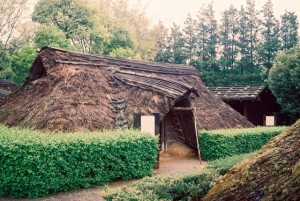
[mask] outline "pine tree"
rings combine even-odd
[[[280,46],[279,43],[279,23],[274,16],[273,9],[273,5],[271,0],[268,0],[264,6],[263,5],[262,15],[263,13],[262,20],[262,27],[261,34],[262,38],[259,50],[260,58],[262,65],[265,69],[267,74],[272,66],[277,52],[278,52]]]
[[[218,40],[217,29],[217,22],[214,15],[214,11],[212,3],[210,4],[209,4],[205,7],[203,6],[198,15],[197,28],[198,45],[199,47],[198,55],[199,59],[200,67],[206,70],[218,71],[218,67],[216,59],[217,53],[217,44]]]
[[[156,41],[155,51],[156,51],[155,61],[160,62],[170,63],[171,53],[168,48],[167,38],[168,36],[168,29],[166,29],[161,21],[159,21],[159,23],[153,28],[153,32],[156,32],[151,34],[155,35]]]
[[[239,66],[241,74],[248,73],[254,73],[257,69],[258,58],[257,53],[257,46],[258,40],[257,38],[259,29],[259,25],[258,12],[255,7],[255,1],[253,0],[247,0],[247,4],[245,10],[242,5],[240,12],[239,13],[240,18],[239,19],[239,45],[240,57]]]
[[[238,49],[237,45],[238,41],[238,12],[236,8],[235,9],[233,5],[231,5],[229,9],[225,10],[222,14],[223,18],[221,20],[220,30],[219,39],[220,37],[219,43],[221,47],[220,56],[221,56],[220,60],[220,64],[223,68],[224,70],[229,69],[233,70],[237,57],[238,53],[237,49]]]
[[[171,59],[171,63],[180,64],[184,64],[187,57],[186,54],[184,47],[184,38],[179,26],[174,23],[173,22],[173,26],[172,26],[170,31],[171,31],[170,35],[168,38],[168,44],[167,51],[170,51],[172,56],[170,59]]]
[[[299,24],[297,18],[297,14],[296,16],[294,12],[288,12],[286,11],[281,17],[280,36],[280,37],[282,44],[282,48],[283,50],[287,50],[291,49],[297,45],[298,43],[299,38],[298,37],[298,26]]]
[[[186,64],[187,63],[188,64],[192,61],[196,59],[197,44],[196,43],[196,21],[192,18],[190,14],[188,14],[188,16],[185,21],[184,24],[185,25],[183,29],[185,46],[184,44],[187,60]]]

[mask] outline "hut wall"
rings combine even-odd
[[[236,100],[226,101],[227,105],[228,104],[237,111],[244,116],[252,123],[255,125],[265,125],[265,116],[272,115],[276,114],[275,113],[280,111],[280,106],[269,99],[260,98],[259,100]]]
[[[169,99],[168,99],[161,94],[158,93],[153,91],[144,90],[137,87],[129,87],[124,85],[125,88],[126,86],[126,90],[122,90],[122,92],[118,96],[125,100],[126,104],[124,112],[124,116],[126,117],[128,128],[132,128],[133,124],[134,114],[137,113],[144,115],[152,115],[155,113],[159,113],[160,119],[162,119],[166,115],[170,108],[170,104]]]
[[[265,117],[267,113],[267,109],[261,101],[251,100],[244,100],[242,101],[238,100],[234,100],[232,101],[226,101],[228,104],[242,115],[246,117],[249,121],[255,125],[264,125],[264,117]]]

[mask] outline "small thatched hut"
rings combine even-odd
[[[276,102],[276,98],[267,86],[219,86],[217,87],[208,87],[209,90],[216,95],[222,100],[233,108],[248,119],[252,124],[259,126],[266,125],[266,116],[273,116],[281,110],[280,105]]]
[[[108,129],[132,127],[135,114],[149,115],[155,113],[159,116],[160,122],[164,122],[163,127],[166,132],[181,133],[195,133],[195,120],[199,129],[210,129],[236,127],[248,127],[252,125],[247,119],[221,101],[206,88],[193,67],[169,64],[131,60],[111,57],[79,53],[51,47],[44,47],[39,53],[32,66],[28,77],[24,84],[13,94],[9,96],[5,103],[0,106],[0,122],[12,126],[20,125],[30,127],[55,131],[62,130],[66,131]]]

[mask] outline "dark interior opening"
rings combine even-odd
[[[163,119],[161,134],[161,138],[160,140],[163,145],[164,152],[168,152],[169,147],[171,147],[174,142],[178,142],[183,144],[194,150],[194,154],[198,156],[198,147],[197,130],[195,122],[194,110],[190,107],[192,107],[191,101],[189,96],[185,96],[184,98],[177,102],[174,106]]]
[[[39,55],[33,63],[31,68],[30,69],[28,79],[27,77],[26,83],[31,82],[40,78],[46,76],[46,70],[44,66],[43,65],[42,60]]]
[[[189,97],[187,96],[185,96],[185,97],[180,100],[181,101],[175,102],[177,103],[173,106],[176,107],[191,107],[191,101]]]

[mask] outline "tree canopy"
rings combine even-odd
[[[32,16],[32,21],[30,25],[23,25],[24,31],[17,34],[13,34],[16,30],[17,26],[22,24],[20,19],[28,6],[29,0],[13,0],[8,4],[6,0],[0,0],[0,34],[1,38],[0,47],[0,79],[13,79],[17,84],[21,84],[28,71],[28,66],[33,60],[33,52],[44,46],[48,45],[86,53],[106,54],[109,55],[129,58],[150,60],[154,58],[156,53],[156,46],[157,42],[165,33],[161,32],[164,28],[162,24],[155,26],[151,26],[151,21],[146,14],[146,7],[140,2],[133,4],[128,0],[41,0],[37,1]],[[33,50],[30,53],[29,49]]]
[[[67,49],[73,49],[79,51],[90,53],[107,54],[140,59],[150,59],[154,57],[153,52],[155,48],[155,43],[157,35],[153,34],[152,29],[150,26],[150,21],[146,16],[143,5],[140,2],[135,5],[130,5],[128,0],[121,1],[117,0],[110,1],[106,0],[40,0],[36,6],[32,18],[32,20],[46,26],[54,27],[61,31],[65,34],[65,38],[70,41],[71,46]]]
[[[285,117],[286,123],[291,124],[295,122],[296,120],[300,118],[300,58],[300,47],[296,47],[286,52],[281,52],[276,56],[274,67],[271,68],[269,76],[268,81],[269,86],[273,93],[276,97],[278,102],[283,108],[283,114]]]
[[[14,71],[13,77],[14,82],[19,85],[23,83],[28,75],[29,69],[31,66],[32,62],[36,56],[36,52],[34,48],[28,47],[26,47],[22,49],[14,52],[11,56],[10,61],[11,59],[11,66],[13,73]]]
[[[260,9],[256,7],[255,0],[247,0],[245,5],[238,8],[231,5],[222,12],[222,17],[219,22],[215,19],[213,3],[210,3],[201,7],[195,19],[188,15],[184,25],[181,29],[173,25],[169,33],[164,40],[160,39],[159,50],[155,59],[159,61],[192,65],[197,68],[205,84],[209,86],[248,85],[265,85],[270,70],[274,63],[275,56],[279,50],[288,50],[298,45],[298,20],[296,14],[287,11],[282,15],[280,20],[274,16],[272,0],[268,0]]]

